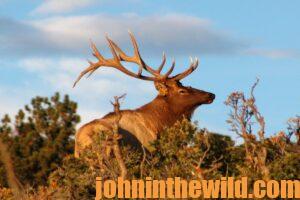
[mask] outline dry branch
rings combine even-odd
[[[300,116],[295,116],[297,117],[291,118],[288,120],[288,132],[289,132],[288,137],[288,141],[289,143],[290,139],[292,136],[293,134],[296,137],[297,141],[297,145],[300,145]]]
[[[110,103],[114,106],[114,111],[117,116],[113,127],[112,150],[117,161],[121,172],[121,174],[120,174],[123,179],[125,179],[127,175],[127,169],[124,162],[119,145],[119,140],[122,138],[120,134],[119,133],[119,122],[122,116],[121,112],[120,111],[120,104],[119,100],[125,97],[127,95],[125,94],[124,94],[120,96],[115,96],[114,99],[115,101]]]
[[[243,137],[246,154],[246,160],[257,172],[261,173],[266,180],[270,178],[268,166],[266,166],[267,150],[265,146],[265,122],[264,118],[259,111],[256,105],[256,100],[254,94],[254,90],[258,84],[259,80],[258,78],[251,88],[250,98],[246,98],[243,92],[234,92],[228,96],[225,104],[231,108],[230,118],[226,121],[231,125],[231,130],[235,132],[238,136]],[[256,134],[255,134],[252,126],[255,124],[258,124],[258,129]],[[257,141],[257,135],[260,140]]]

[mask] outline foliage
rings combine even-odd
[[[244,152],[245,158],[235,164],[235,167],[238,169],[240,176],[247,176],[252,181],[259,179],[268,180],[272,179],[277,179],[280,177],[284,177],[288,179],[298,179],[297,169],[299,172],[299,159],[296,159],[300,152],[299,139],[296,144],[292,143],[291,138],[294,134],[298,139],[300,122],[299,117],[289,119],[288,124],[288,134],[282,131],[275,135],[267,139],[265,135],[265,121],[256,104],[256,99],[254,95],[254,90],[259,82],[258,78],[251,88],[250,97],[248,97],[242,92],[234,92],[229,95],[225,103],[230,109],[229,119],[226,121],[231,125],[231,130],[243,139],[242,150]]]
[[[282,157],[275,160],[271,163],[270,164],[269,168],[270,168],[272,178],[278,180],[300,180],[300,172],[299,174],[300,168],[300,158],[299,153],[288,153],[284,156],[282,156]]]
[[[127,179],[141,179],[150,176],[156,179],[164,179],[177,176],[188,179],[209,178],[213,178],[221,177],[223,172],[226,172],[227,163],[230,162],[230,150],[234,144],[232,140],[228,137],[210,133],[205,130],[198,130],[195,124],[190,123],[187,119],[180,122],[178,122],[172,127],[161,133],[159,140],[152,145],[157,149],[153,152],[144,152],[139,149],[124,145],[121,141],[121,153],[124,157],[125,164],[128,170]],[[117,161],[114,157],[105,155],[105,136],[109,133],[101,133],[98,138],[97,143],[84,152],[82,160],[74,159],[71,155],[65,158],[62,166],[50,175],[50,182],[58,185],[58,187],[65,187],[64,191],[71,197],[75,199],[88,199],[95,196],[95,177],[100,176],[106,179],[115,179],[120,175],[120,171],[118,167]],[[210,170],[212,168],[215,170]]]
[[[39,97],[33,98],[30,105],[26,105],[25,108],[20,110],[16,116],[13,124],[7,115],[4,117],[0,126],[0,135],[9,147],[10,153],[13,160],[15,171],[18,177],[23,184],[32,186],[45,185],[47,184],[48,175],[58,167],[65,156],[73,153],[74,143],[71,137],[74,136],[75,130],[75,126],[79,121],[79,117],[76,113],[77,106],[75,102],[71,101],[67,95],[62,100],[57,92],[53,97],[49,98]],[[5,186],[8,184],[4,180],[0,179],[0,185]],[[3,173],[3,169],[1,166],[0,171],[2,174],[1,178],[6,176]]]
[[[120,154],[127,170],[126,179],[142,179],[150,175],[153,179],[165,179],[169,177],[181,177],[185,179],[218,179],[225,176],[232,176],[238,178],[247,175],[251,181],[258,179],[300,179],[300,147],[297,141],[291,139],[293,135],[298,139],[299,129],[299,117],[290,119],[287,133],[282,131],[268,138],[264,134],[264,119],[258,111],[252,89],[250,98],[246,98],[244,94],[240,92],[232,93],[226,103],[233,108],[228,122],[236,133],[245,140],[242,144],[236,145],[230,137],[210,132],[205,129],[199,129],[197,123],[192,123],[185,119],[176,123],[171,127],[161,132],[158,139],[152,144],[154,151],[148,152],[143,148],[133,147],[118,140],[112,139],[115,133],[101,132],[94,138],[96,142],[84,151],[81,159],[73,158],[73,136],[75,132],[75,126],[79,121],[79,117],[76,113],[76,104],[66,96],[61,100],[59,94],[55,94],[51,99],[39,97],[33,99],[30,106],[25,106],[25,110],[20,110],[13,123],[8,116],[3,117],[0,127],[1,139],[8,145],[14,165],[14,169],[22,184],[27,185],[24,189],[24,199],[93,199],[95,195],[95,177],[100,176],[106,179],[115,179],[121,175],[120,162],[110,148],[117,144],[120,148]],[[0,199],[14,199],[12,190],[4,188],[7,184],[5,176],[6,171],[1,164],[0,171],[1,175],[0,182]],[[268,173],[261,173],[264,169]],[[257,128],[253,129],[256,122]],[[264,158],[262,161],[257,158]]]
[[[248,176],[250,180],[263,179],[264,175],[258,172],[251,166],[245,162],[245,149],[244,144],[235,146],[233,141],[228,136],[224,136],[206,131],[207,130],[197,129],[196,125],[185,120],[178,122],[172,127],[162,132],[159,139],[153,145],[156,150],[150,153],[146,151],[146,156],[140,149],[136,149],[121,144],[122,153],[128,172],[127,179],[142,179],[149,176],[155,179],[165,179],[169,177],[181,177],[185,179],[218,179],[223,176],[232,176],[238,178],[244,176]],[[100,176],[106,179],[115,179],[120,175],[120,171],[118,167],[117,160],[111,155],[105,159],[104,147],[105,137],[108,133],[101,133],[97,144],[92,147],[85,152],[81,160],[75,159],[71,156],[65,159],[62,166],[51,175],[50,182],[55,183],[60,188],[64,188],[65,193],[75,199],[88,199],[95,196],[95,177]],[[299,152],[293,152],[288,149],[295,149],[294,144],[287,144],[284,155],[280,152],[280,146],[274,145],[269,138],[266,147],[270,153],[270,157],[267,161],[267,166],[270,171],[270,178],[275,179],[299,179],[300,161],[299,156]]]

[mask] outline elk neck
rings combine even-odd
[[[164,128],[173,125],[177,120],[181,120],[184,116],[185,117],[190,120],[191,117],[195,109],[196,108],[193,108],[185,110],[179,109],[178,106],[173,106],[175,105],[170,104],[166,98],[159,96],[158,95],[155,99],[148,103],[137,109],[135,110],[139,113],[144,117],[145,121],[152,122],[149,125],[156,129],[157,131],[161,131]]]

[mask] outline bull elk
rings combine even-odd
[[[163,54],[162,62],[156,70],[145,63],[140,54],[137,43],[133,35],[129,32],[134,51],[134,56],[129,56],[122,51],[110,38],[106,37],[113,56],[113,58],[105,59],[100,53],[95,45],[91,43],[93,54],[98,60],[96,63],[89,61],[90,66],[81,72],[73,86],[74,88],[80,79],[88,73],[88,77],[100,67],[112,67],[124,73],[129,76],[139,79],[153,82],[158,94],[152,101],[134,110],[120,110],[121,118],[119,122],[120,132],[123,136],[124,140],[137,144],[137,142],[151,151],[151,147],[150,143],[158,138],[158,135],[164,128],[172,126],[177,121],[184,117],[190,119],[195,109],[202,104],[209,104],[213,102],[215,95],[211,93],[200,90],[190,87],[183,86],[179,81],[192,73],[198,67],[198,59],[191,59],[191,63],[188,69],[183,72],[173,76],[171,74],[175,66],[175,60],[169,69],[165,74],[161,73],[166,61],[166,56]],[[82,126],[77,132],[75,138],[75,156],[79,157],[80,152],[85,148],[93,143],[93,136],[101,131],[107,131],[111,130],[117,116],[113,111],[100,119],[96,119]],[[132,72],[123,66],[122,62],[127,62],[137,64],[139,68],[137,73]],[[148,76],[142,74],[143,70],[148,72]]]

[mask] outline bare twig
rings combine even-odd
[[[300,116],[295,116],[297,117],[290,118],[288,121],[288,127],[289,137],[288,139],[289,141],[293,134],[294,136],[295,134],[296,140],[297,138],[296,144],[299,145],[300,145]]]
[[[113,129],[113,139],[112,137],[113,142],[112,149],[119,166],[121,173],[122,174],[120,174],[123,179],[125,179],[127,175],[127,169],[124,161],[122,156],[118,141],[122,138],[120,134],[119,133],[119,121],[120,121],[122,116],[120,110],[120,104],[119,100],[125,97],[126,94],[122,94],[124,95],[114,97],[115,102],[111,102],[111,103],[114,107],[114,111],[116,115],[116,118],[115,123]]]
[[[257,78],[255,83],[253,85],[251,89],[251,98],[247,101],[249,101],[249,106],[256,119],[256,120],[260,125],[260,131],[259,129],[258,134],[259,136],[261,141],[264,141],[265,126],[265,122],[264,118],[258,110],[256,105],[255,102],[256,101],[254,95],[254,90],[258,84],[259,83],[259,79]]]
[[[256,100],[254,95],[254,91],[259,82],[258,77],[255,82],[251,88],[250,99],[245,97],[244,93],[240,92],[235,92],[229,95],[228,99],[226,100],[225,104],[231,107],[232,109],[230,117],[227,121],[231,126],[233,131],[244,139],[244,143],[246,154],[246,161],[250,163],[252,167],[263,175],[265,180],[269,178],[269,171],[266,165],[266,161],[267,153],[266,147],[264,146],[265,140],[264,133],[265,135],[265,122],[264,118],[259,111],[256,105]],[[256,139],[256,136],[253,132],[252,125],[256,122],[259,126],[259,130],[258,128],[257,134],[259,138],[259,143]],[[255,120],[251,119],[254,117]]]
[[[144,170],[144,164],[146,160],[146,152],[144,146],[142,146],[143,154],[143,158],[140,165],[140,174],[141,178],[143,178]]]
[[[198,166],[200,169],[203,162],[204,159],[206,158],[207,154],[210,150],[211,146],[209,141],[208,134],[206,134],[205,140],[205,144],[207,148],[204,153],[202,157],[200,157],[200,159],[198,163]]]

